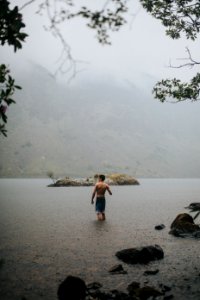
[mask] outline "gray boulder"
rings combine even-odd
[[[200,226],[194,223],[194,220],[192,216],[186,213],[182,213],[178,215],[177,216],[171,225],[171,229],[169,233],[175,236],[185,237],[189,236],[196,237],[200,237]]]
[[[163,249],[158,245],[153,245],[155,246],[149,246],[137,248],[122,249],[124,250],[119,251],[115,254],[119,259],[126,263],[131,264],[146,264],[150,262],[151,261],[163,259],[164,255]]]
[[[127,272],[126,272],[121,264],[117,264],[119,265],[116,265],[111,268],[110,268],[109,272],[112,274],[127,274]]]
[[[163,295],[164,294],[163,292],[158,290],[151,286],[148,286],[140,287],[140,283],[136,282],[132,282],[127,288],[129,295],[133,297],[133,299],[138,299],[145,300],[150,298],[152,299],[156,299],[158,297]]]

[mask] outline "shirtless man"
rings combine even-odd
[[[91,204],[94,204],[94,199],[96,194],[96,203],[95,208],[97,215],[98,220],[105,220],[105,193],[107,190],[109,194],[112,195],[112,193],[110,189],[109,185],[104,182],[105,178],[105,176],[103,175],[99,175],[99,179],[94,188],[94,190],[92,194]]]

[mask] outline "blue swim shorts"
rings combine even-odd
[[[105,209],[105,202],[106,204],[105,199],[104,197],[97,197],[96,200],[96,204],[95,209],[97,213],[104,213]]]

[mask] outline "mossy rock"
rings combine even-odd
[[[92,186],[96,183],[98,179],[98,175],[97,174],[92,177],[94,178],[90,177],[83,179],[75,179],[68,177],[61,179],[58,180],[54,183],[47,186],[52,187],[73,186]],[[106,175],[106,180],[104,181],[110,185],[139,185],[139,182],[133,177],[129,175],[123,174],[116,173],[112,174]]]
[[[117,173],[113,173],[115,174],[110,174],[106,176],[106,182],[111,185],[139,185],[139,184],[138,180],[133,177],[129,175]]]

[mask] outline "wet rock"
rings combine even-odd
[[[200,202],[196,202],[192,203],[187,207],[186,208],[193,212],[194,211],[200,211]]]
[[[196,224],[195,224],[193,219],[192,216],[186,213],[181,213],[183,214],[179,214],[172,223],[171,225],[171,229],[169,233],[175,236],[185,237],[186,236],[200,237],[200,227]]]
[[[135,297],[142,300],[145,300],[151,297],[155,298],[162,295],[164,294],[162,292],[158,290],[153,287],[149,286],[140,287],[140,284],[137,282],[132,282],[127,288],[130,296]]]
[[[163,284],[161,284],[159,285],[163,293],[164,292],[165,293],[171,291],[171,287]]]
[[[145,287],[139,289],[138,293],[139,299],[144,300],[145,300],[151,297],[155,298],[156,297],[163,295],[162,293],[153,287],[149,286],[145,286]]]
[[[94,299],[97,300],[95,299],[102,300],[111,300],[111,298],[109,294],[110,293],[106,293],[104,292],[98,291],[96,294]]]
[[[199,230],[195,232],[193,234],[194,239],[195,238],[200,238],[200,230]]]
[[[161,225],[156,225],[155,228],[157,230],[161,230],[165,228],[165,225],[163,224],[159,224]]]
[[[106,293],[99,290],[95,290],[97,291],[93,293],[88,295],[86,298],[86,300],[112,300],[115,299],[111,297],[113,296],[109,293]],[[70,298],[69,300],[71,300]]]
[[[59,285],[58,289],[57,294],[59,300],[64,300],[68,299],[73,300],[84,300],[86,295],[86,285],[84,281],[78,277],[70,276],[69,276]]]
[[[96,297],[100,292],[101,294],[100,289],[102,286],[102,284],[98,282],[93,282],[87,285],[87,291],[90,296],[92,296],[92,299]]]
[[[116,290],[112,290],[110,294],[111,298],[112,297],[111,299],[116,300],[134,300],[134,298],[127,294],[123,292]]]
[[[119,265],[116,265],[111,268],[110,268],[109,272],[112,274],[127,274],[127,272],[126,272],[121,264],[117,264]]]
[[[138,282],[133,281],[132,283],[128,285],[127,289],[130,295],[134,295],[135,294],[135,290],[139,289],[140,287],[140,283]]]
[[[155,270],[146,270],[144,273],[144,275],[155,275],[160,271],[157,269]]]
[[[200,217],[200,202],[193,202],[195,203],[191,203],[188,207],[185,208],[188,209],[191,211],[189,212],[197,212],[194,217],[193,220],[195,220],[199,215]],[[199,235],[198,237],[200,237]]]
[[[162,248],[158,245],[153,245],[155,246],[149,246],[138,248],[134,248],[124,249],[120,251],[118,251],[115,255],[121,260],[126,263],[131,264],[146,264],[150,262],[151,261],[162,259],[164,257],[164,253]]]
[[[101,288],[102,286],[102,284],[98,282],[91,282],[93,283],[89,283],[87,286],[87,289],[89,290],[93,289],[91,290],[96,290]]]
[[[0,269],[4,266],[5,262],[5,260],[4,259],[0,259]]]
[[[105,292],[103,292],[98,289],[95,292],[94,290],[91,294],[91,290],[88,291],[88,294],[85,300],[138,300],[125,293],[121,291],[115,290],[113,290],[107,293]]]
[[[113,290],[109,292],[104,292],[98,289],[97,290],[92,292],[92,294],[90,290],[88,290],[88,295],[87,295],[85,300],[137,300],[139,299],[130,296],[130,295],[118,290]]]
[[[174,298],[173,294],[169,294],[171,295],[165,295],[163,299],[164,300],[169,300]]]

